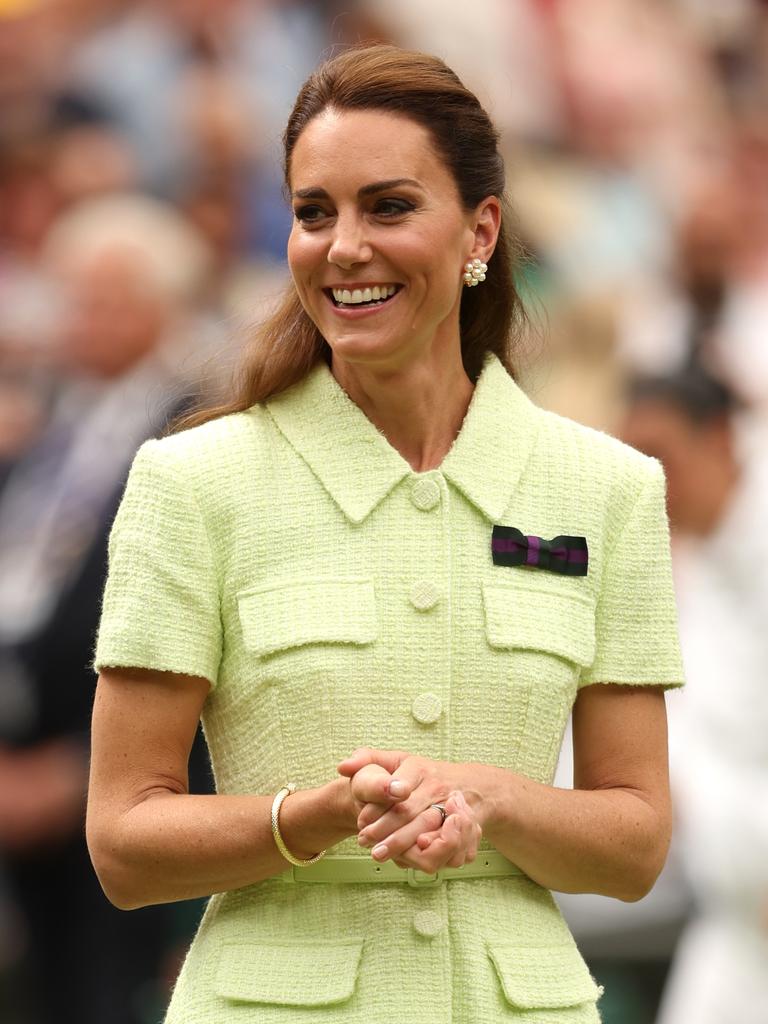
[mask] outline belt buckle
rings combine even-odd
[[[406,871],[407,876],[406,880],[408,885],[415,888],[423,888],[437,885],[442,882],[441,872],[439,870],[433,874],[429,874],[424,872],[419,869],[407,868]]]

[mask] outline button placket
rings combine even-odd
[[[432,683],[431,687],[420,692],[413,692],[409,710],[413,720],[431,732],[435,742],[435,756],[439,756],[443,741],[441,728],[435,724],[441,721],[450,684],[450,663],[449,608],[445,607],[446,564],[450,562],[450,546],[445,519],[448,509],[445,483],[438,473],[410,480],[409,500],[425,516],[418,516],[414,524],[417,543],[411,563],[415,572],[405,593],[412,609],[411,615],[429,616],[429,620],[416,627],[421,638],[422,655],[427,654],[432,665],[431,680],[425,680],[423,670],[413,677],[417,684],[421,678],[421,685]],[[426,572],[422,577],[419,571]]]

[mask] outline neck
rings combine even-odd
[[[352,363],[334,355],[331,364],[331,372],[344,390],[416,472],[424,472],[440,465],[460,430],[475,388],[467,376],[457,347],[452,358],[432,354],[396,369],[375,367],[358,362]]]

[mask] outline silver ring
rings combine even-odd
[[[432,803],[429,807],[435,807],[440,811],[442,818],[440,828],[443,825],[447,817],[447,813],[445,808],[443,804],[439,803]]]

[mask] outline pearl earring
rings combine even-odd
[[[464,273],[463,278],[464,284],[468,287],[472,287],[485,280],[486,277],[487,265],[478,258],[472,260],[467,262],[464,266]]]

